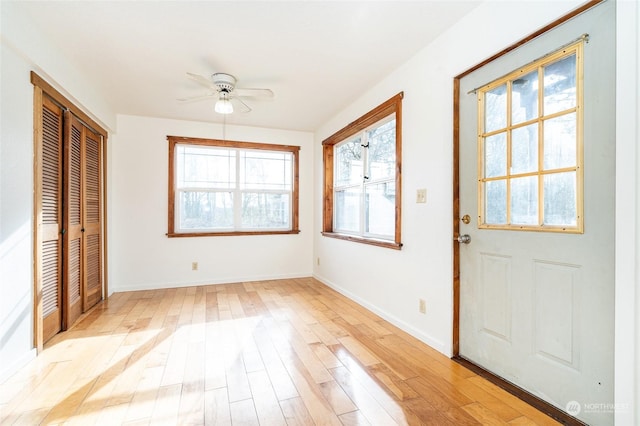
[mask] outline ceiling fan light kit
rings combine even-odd
[[[215,73],[208,79],[200,75],[190,73],[186,73],[189,77],[201,85],[211,90],[210,94],[203,96],[199,96],[192,98],[180,99],[186,101],[204,99],[210,97],[218,97],[214,107],[215,112],[221,114],[230,114],[235,111],[244,112],[248,112],[252,110],[241,98],[259,100],[273,98],[273,92],[268,89],[242,88],[236,89],[236,85],[237,79],[232,75],[224,73]]]
[[[220,96],[218,101],[216,101],[214,109],[216,113],[223,114],[229,114],[233,113],[233,106],[228,97],[228,93],[224,92],[220,92]]]

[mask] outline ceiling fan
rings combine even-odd
[[[235,111],[244,112],[248,112],[252,110],[242,99],[253,99],[260,100],[273,98],[274,94],[270,89],[248,88],[236,88],[237,79],[232,75],[225,73],[215,73],[211,75],[210,79],[194,73],[187,72],[188,77],[210,90],[209,94],[188,98],[181,98],[180,101],[194,101],[213,97],[217,99],[214,109],[217,113],[224,114],[230,114]]]

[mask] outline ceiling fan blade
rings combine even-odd
[[[274,93],[270,89],[248,88],[234,88],[233,92],[235,96],[244,98],[265,99],[269,99],[274,97]]]
[[[187,73],[187,74],[191,79],[205,87],[212,89],[217,91],[218,89],[216,85],[211,81],[208,79],[200,75],[188,72]]]
[[[247,113],[253,110],[244,102],[239,98],[237,97],[231,97],[230,100],[234,107],[234,112]]]
[[[192,102],[199,101],[216,97],[218,95],[214,93],[210,93],[210,94],[194,96],[192,97],[181,98],[177,98],[178,101],[185,102]]]

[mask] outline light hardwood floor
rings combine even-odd
[[[92,424],[323,425],[386,425],[557,424],[553,420],[314,279],[308,278],[117,293],[80,319],[72,329],[54,337],[39,356],[0,387],[0,424]]]

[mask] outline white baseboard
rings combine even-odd
[[[111,293],[131,291],[150,290],[176,288],[189,287],[205,285],[212,285],[236,283],[242,282],[261,281],[302,278],[310,277],[311,273],[296,273],[292,274],[267,275],[255,276],[231,277],[216,279],[211,279],[198,281],[142,283],[115,285],[110,283],[109,288]]]
[[[451,356],[449,348],[442,341],[438,340],[407,323],[403,321],[356,295],[325,278],[319,275],[314,273],[313,277],[328,286],[345,296],[378,315],[385,320],[396,326],[446,356],[449,357]]]
[[[0,384],[4,383],[7,380],[14,374],[17,372],[29,362],[35,358],[38,353],[34,347],[16,360],[11,365],[5,366],[0,366]]]

